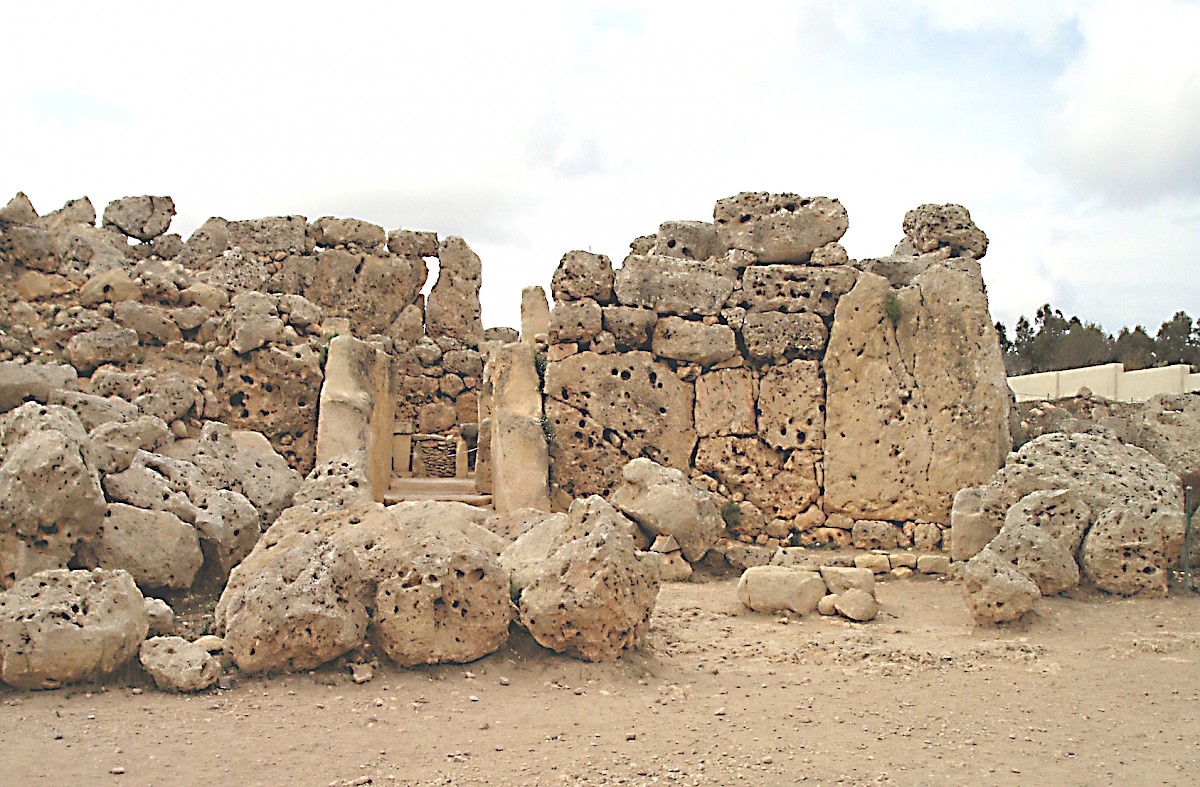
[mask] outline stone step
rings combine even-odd
[[[426,478],[393,478],[384,499],[385,506],[404,501],[432,501],[459,502],[482,508],[490,508],[492,504],[492,495],[478,493],[473,478],[458,479]]]

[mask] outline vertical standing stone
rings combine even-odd
[[[533,344],[537,335],[549,333],[550,313],[544,289],[540,285],[523,288],[521,303],[521,340],[528,344]]]
[[[524,507],[550,511],[548,474],[549,466],[548,450],[542,423],[543,408],[539,377],[535,366],[533,349],[524,343],[510,343],[494,350],[489,361],[489,374],[492,385],[491,459],[493,483],[493,503],[498,514]]]
[[[430,293],[426,306],[426,322],[427,334],[432,337],[451,337],[473,348],[479,347],[483,334],[479,294],[481,283],[481,261],[461,237],[451,236],[441,242],[438,255],[440,261],[438,278]]]
[[[394,405],[392,400],[390,358],[372,345],[347,335],[335,337],[330,343],[319,403],[316,448],[316,460],[318,464],[365,448],[367,459],[367,472],[374,500],[381,501],[389,485],[392,472],[393,426]]]

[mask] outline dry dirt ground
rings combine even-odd
[[[646,648],[614,665],[588,664],[547,653],[517,633],[504,650],[473,664],[406,670],[383,666],[369,683],[355,685],[342,665],[297,675],[242,679],[233,689],[194,696],[162,695],[138,677],[95,687],[30,693],[0,690],[0,783],[5,785],[352,784],[464,785],[730,784],[1200,784],[1200,597],[1180,595],[1164,600],[1126,600],[1090,593],[1041,601],[1033,620],[1007,628],[975,628],[954,583],[923,578],[879,585],[882,616],[864,625],[813,616],[789,621],[740,609],[733,580],[665,586]]]

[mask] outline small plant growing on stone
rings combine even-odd
[[[901,317],[901,308],[897,296],[893,293],[889,292],[885,297],[884,302],[884,315],[892,324],[894,329],[897,327]]]
[[[541,417],[540,422],[543,434],[548,447],[554,444],[555,438],[555,433],[550,418],[544,414]]]
[[[720,513],[728,529],[736,529],[741,523],[742,513],[740,504],[732,500],[727,500],[721,505]]]
[[[534,356],[535,368],[539,378],[539,387],[543,392],[545,388],[545,378],[548,361],[546,351],[537,351]]]

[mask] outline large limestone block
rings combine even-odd
[[[702,437],[742,435],[753,435],[757,429],[755,408],[757,399],[757,378],[750,370],[741,368],[713,371],[702,375],[695,383],[695,424],[698,435]]]
[[[98,570],[90,571],[58,569],[39,573],[24,579],[0,595],[0,680],[16,688],[54,688],[65,684],[94,679],[116,670],[133,658],[147,633],[148,620],[142,595],[127,572]]]
[[[216,683],[221,671],[219,662],[201,646],[177,636],[149,638],[142,643],[139,650],[139,662],[161,691],[190,692],[203,691]]]
[[[980,259],[986,254],[988,243],[987,235],[976,226],[969,213],[963,206],[954,204],[925,204],[907,212],[903,224],[904,234],[917,253],[929,253],[947,247],[951,255]]]
[[[1000,559],[1007,562],[1034,581],[1042,595],[1054,595],[1076,586],[1079,582],[1080,572],[1073,552],[1069,551],[1045,529],[1034,525],[1012,523],[1006,525],[987,547],[992,552]]]
[[[611,261],[607,256],[575,249],[564,254],[552,277],[551,288],[555,301],[560,302],[586,298],[590,298],[601,303],[608,303],[612,297],[614,274]]]
[[[851,588],[835,597],[833,604],[834,610],[844,617],[857,622],[864,622],[874,619],[879,610],[879,605],[874,596],[855,588]]]
[[[146,242],[159,236],[166,232],[175,213],[175,206],[172,198],[168,196],[138,196],[119,199],[108,203],[103,214],[103,225],[115,227],[125,235]]]
[[[620,350],[637,350],[646,349],[659,316],[654,311],[632,307],[620,306],[606,306],[602,308],[603,314],[602,321],[604,330],[612,334]]]
[[[848,228],[848,214],[839,200],[822,197],[803,197],[786,193],[778,194],[744,192],[718,201],[715,206],[714,214],[719,250],[738,249],[751,252],[763,263],[808,261],[816,248],[839,240]]]
[[[697,321],[668,316],[659,320],[654,330],[652,345],[653,352],[660,357],[708,366],[730,359],[739,353],[734,332],[729,326],[720,324],[710,325]]]
[[[1123,506],[1103,510],[1084,538],[1079,554],[1080,564],[1086,577],[1098,587],[1110,593],[1159,597],[1167,595],[1170,561],[1167,554],[1169,539],[1176,534],[1168,512],[1159,512],[1147,517],[1139,510]]]
[[[685,558],[690,562],[699,561],[724,533],[724,523],[711,494],[691,484],[679,470],[662,466],[648,459],[638,458],[628,463],[622,471],[622,483],[611,496],[611,504],[651,534],[673,536],[679,544]]]
[[[439,243],[436,232],[398,229],[388,233],[387,238],[388,250],[394,255],[406,257],[437,257],[439,252]]]
[[[239,247],[245,254],[274,254],[278,252],[284,252],[310,254],[314,248],[313,239],[306,217],[293,215],[229,222],[224,226],[227,232],[229,247]],[[193,239],[189,237],[188,246],[192,244]]]
[[[792,612],[803,615],[813,612],[826,593],[826,583],[817,572],[800,568],[770,565],[749,568],[742,574],[737,587],[739,601],[749,609],[759,612]]]
[[[600,305],[590,297],[572,301],[563,301],[556,304],[550,316],[549,335],[552,342],[567,342],[590,341],[602,330],[602,314]]]
[[[824,382],[821,375],[820,364],[816,361],[797,360],[782,366],[773,367],[764,373],[759,384],[758,409],[758,432],[768,444],[778,449],[793,450],[820,451],[825,443]]]
[[[81,551],[81,565],[109,569],[125,569],[141,589],[185,589],[190,587],[203,562],[203,555],[197,530],[171,513],[141,509],[119,503],[110,503],[97,537]]]
[[[518,592],[533,582],[545,561],[559,548],[572,540],[586,536],[588,530],[582,517],[569,519],[566,513],[555,513],[542,516],[501,553],[500,562],[509,574],[512,588]]]
[[[695,468],[722,483],[733,493],[741,493],[745,499],[764,511],[786,519],[798,516],[819,498],[821,490],[818,483],[816,466],[820,458],[818,454],[795,450],[789,452],[773,449],[756,437],[717,437],[700,439],[696,452]]]
[[[382,227],[368,222],[353,218],[322,217],[313,222],[312,227],[313,238],[316,245],[331,248],[340,245],[355,245],[368,250],[386,244],[386,234]]]
[[[807,313],[823,316],[832,316],[839,299],[852,288],[858,277],[858,271],[850,266],[816,267],[793,265],[754,265],[744,271],[741,292],[734,295],[751,312],[766,312]]]
[[[870,569],[854,567],[820,566],[819,571],[822,578],[825,581],[829,594],[840,595],[853,588],[874,596],[875,590],[875,575]]]
[[[680,379],[667,365],[645,352],[601,355],[586,351],[548,365],[546,372],[546,413],[552,437],[550,444],[553,481],[572,498],[593,494],[606,495],[620,480],[620,470],[628,460],[643,455],[670,467],[688,468],[697,439],[693,424],[694,391],[690,384]]]
[[[702,261],[716,256],[718,243],[716,229],[712,223],[696,221],[670,221],[660,224],[652,254]]]
[[[1031,609],[1041,594],[1036,583],[1026,575],[986,548],[966,562],[963,574],[963,592],[968,608],[977,623],[999,623],[1015,621]]]
[[[18,192],[0,211],[0,226],[7,227],[13,225],[24,225],[33,224],[38,218],[37,212],[28,196],[23,192]]]
[[[984,483],[1003,463],[1012,444],[1008,429],[1009,393],[999,344],[976,262],[933,265],[903,289],[893,290],[884,278],[866,273],[838,304],[824,365],[826,384],[825,510],[858,518],[948,523],[953,495],[963,488]]]
[[[618,302],[623,305],[645,308],[664,314],[683,316],[719,314],[737,283],[737,272],[733,267],[720,262],[696,261],[652,255],[632,255],[626,258],[621,269],[616,272],[614,288]]]
[[[451,236],[442,241],[439,248],[439,274],[426,303],[426,332],[433,337],[451,337],[472,348],[479,346],[483,336],[479,295],[482,279],[482,266],[479,258],[461,237]]]
[[[216,607],[216,625],[225,638],[227,651],[242,672],[311,669],[342,654],[363,642],[369,622],[360,567],[353,550],[323,534],[281,529],[275,537],[265,537],[248,557],[234,569]]]
[[[1185,526],[1179,478],[1164,465],[1144,450],[1102,435],[1050,433],[1037,438],[1022,446],[992,478],[982,491],[982,515],[994,523],[1003,523],[1009,510],[1032,492],[1051,490],[1070,490],[1093,517],[1110,508],[1127,508],[1149,521],[1161,513],[1160,525],[1166,539],[1164,555],[1168,565],[1178,558],[1182,550]],[[1069,514],[1073,519],[1081,514]]]
[[[753,360],[781,362],[788,358],[820,359],[827,341],[827,329],[819,316],[806,313],[758,312],[746,315],[741,332],[749,355]]]
[[[588,661],[612,661],[639,645],[649,629],[659,587],[657,555],[636,552],[632,538],[621,527],[611,522],[600,522],[584,536],[565,543],[541,563],[531,582],[522,589],[518,600],[520,621],[542,646]]]
[[[41,570],[65,566],[72,557],[79,542],[95,535],[104,516],[104,497],[92,459],[90,443],[77,416],[66,408],[29,402],[0,417],[0,587],[7,587],[17,580]]]

